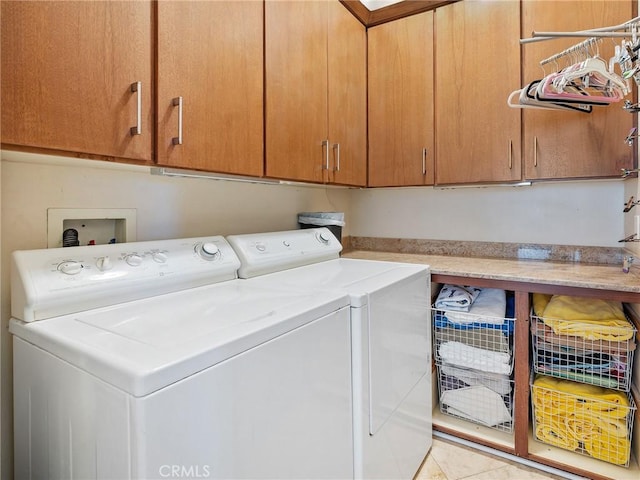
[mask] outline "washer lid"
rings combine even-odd
[[[348,297],[338,293],[299,292],[293,293],[253,285],[250,281],[234,280],[215,285],[206,286],[84,312],[28,323],[12,319],[9,329],[13,334],[136,396],[143,396],[157,390],[348,305]]]
[[[413,278],[423,277],[425,284],[425,295],[428,295],[429,268],[423,265],[378,261],[339,258],[290,269],[251,279],[255,285],[270,286],[292,290],[339,291],[346,293],[350,296],[351,307],[360,307],[366,304],[369,296],[392,285],[408,281]]]

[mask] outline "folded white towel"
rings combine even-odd
[[[447,312],[446,317],[450,322],[460,324],[468,324],[478,322],[496,325],[503,325],[506,312],[506,291],[501,289],[483,288],[479,293],[467,313]]]
[[[502,374],[495,374],[483,372],[479,372],[476,370],[470,370],[448,365],[444,365],[442,368],[442,373],[448,376],[457,378],[468,385],[473,386],[483,385],[501,395],[506,395],[510,393],[512,389],[512,384],[508,375]]]
[[[490,351],[470,346],[459,342],[452,341],[443,343],[438,347],[438,352],[440,356],[446,364],[488,372],[502,374],[511,374],[511,368],[510,361],[512,356],[508,353]]]
[[[484,386],[475,386],[471,387],[444,391],[440,397],[440,401],[442,405],[447,407],[447,411],[452,414],[478,422],[488,426],[494,426],[512,420],[511,414],[505,405],[501,396]]]
[[[480,293],[481,289],[473,287],[445,284],[442,288],[436,300],[435,305],[437,309],[454,310],[468,312],[470,307]]]

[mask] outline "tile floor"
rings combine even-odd
[[[538,480],[559,479],[563,478],[541,470],[536,469],[520,464],[480,451],[439,438],[434,438],[432,448],[423,465],[413,480]]]

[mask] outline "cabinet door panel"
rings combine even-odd
[[[158,124],[157,147],[159,164],[227,173],[263,176],[263,5],[259,2],[216,1],[212,2],[183,2],[161,1],[158,5]],[[174,145],[172,139],[178,136],[178,108],[173,105],[173,98],[183,97],[183,145]]]
[[[525,177],[529,179],[578,178],[619,176],[622,168],[631,168],[633,164],[633,150],[623,142],[633,123],[633,116],[621,109],[621,102],[603,107],[594,107],[591,114],[568,111],[549,111],[528,109],[524,111],[524,139]],[[633,18],[631,1],[614,1],[604,0],[584,1],[562,0],[554,2],[524,0],[522,4],[523,31],[572,31],[620,24]],[[575,38],[569,38],[523,45],[524,74],[523,85],[565,66],[561,59],[557,64],[549,64],[543,70],[539,62],[581,41]],[[606,39],[599,44],[599,54],[607,62],[612,55],[615,42]],[[574,62],[567,56],[568,63]]]
[[[330,152],[322,143],[328,139],[327,110],[327,3],[323,1],[265,1],[266,117],[266,175],[272,177],[317,182],[323,182]]]
[[[434,111],[433,88],[433,12],[429,11],[374,27],[368,30],[369,126],[369,163],[368,186],[400,186],[433,184],[433,133]],[[423,152],[426,147],[426,165],[423,165]]]
[[[366,117],[367,99],[366,95],[367,77],[367,42],[365,28],[353,15],[337,1],[331,1],[329,5],[328,64],[328,113],[329,139],[332,145],[329,182],[341,184],[362,186],[366,185]],[[339,151],[334,145],[339,145]]]
[[[2,31],[2,144],[37,147],[65,151],[151,161],[153,143],[152,104],[151,1],[123,2],[3,1],[1,5]],[[131,83],[142,82],[141,115],[142,134],[131,136],[130,129],[137,124],[137,93],[131,92]]]
[[[435,14],[436,38],[436,184],[445,184],[512,181],[521,179],[521,117],[519,109],[510,109],[505,102],[510,92],[520,84],[520,30],[519,26],[520,12],[518,1],[464,1],[437,9]]]

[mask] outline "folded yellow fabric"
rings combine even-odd
[[[611,418],[625,418],[629,411],[629,401],[627,396],[622,392],[593,385],[570,381],[538,374],[534,381],[533,393],[535,406],[555,414],[566,413],[575,413],[579,408],[580,412]]]
[[[570,450],[575,450],[579,448],[579,444],[578,440],[562,423],[558,417],[553,416],[540,419],[536,418],[536,430],[535,432],[536,438],[546,443],[562,448]]]
[[[533,311],[536,316],[540,317],[544,314],[545,309],[552,297],[552,295],[550,294],[533,293],[532,298]]]
[[[618,465],[625,465],[629,462],[630,448],[630,443],[627,438],[613,437],[609,437],[605,435],[596,435],[584,441],[584,450],[595,458],[609,462]]]
[[[579,414],[570,414],[562,419],[564,424],[571,435],[578,439],[583,440],[591,438],[598,435],[600,432],[599,428],[592,422],[592,416]]]
[[[578,450],[595,458],[619,465],[627,465],[630,453],[630,437],[627,422],[627,416],[630,410],[629,399],[623,392],[537,374],[532,389],[536,438],[546,443],[570,450]]]
[[[534,383],[533,394],[533,403],[539,415],[566,415],[575,412],[578,401],[575,396],[568,395]]]
[[[591,438],[595,435],[603,435],[607,437],[628,438],[628,433],[627,424],[625,419],[617,419],[597,416],[592,413],[585,411],[577,411],[566,416],[564,423],[572,434],[577,438],[581,440],[586,440]]]
[[[621,341],[588,340],[582,337],[565,335],[556,335],[551,328],[539,318],[532,321],[530,330],[535,339],[538,348],[545,350],[549,350],[549,346],[544,344],[554,345],[582,350],[587,350],[616,355],[623,355],[636,349],[635,339],[633,338]],[[626,356],[624,360],[626,363]]]
[[[634,328],[625,317],[621,302],[617,302],[598,299],[577,297],[562,295],[554,295],[545,307],[542,319],[545,324],[552,328],[556,335],[566,335],[579,336],[589,340],[598,340],[621,341],[631,339],[634,335]]]

